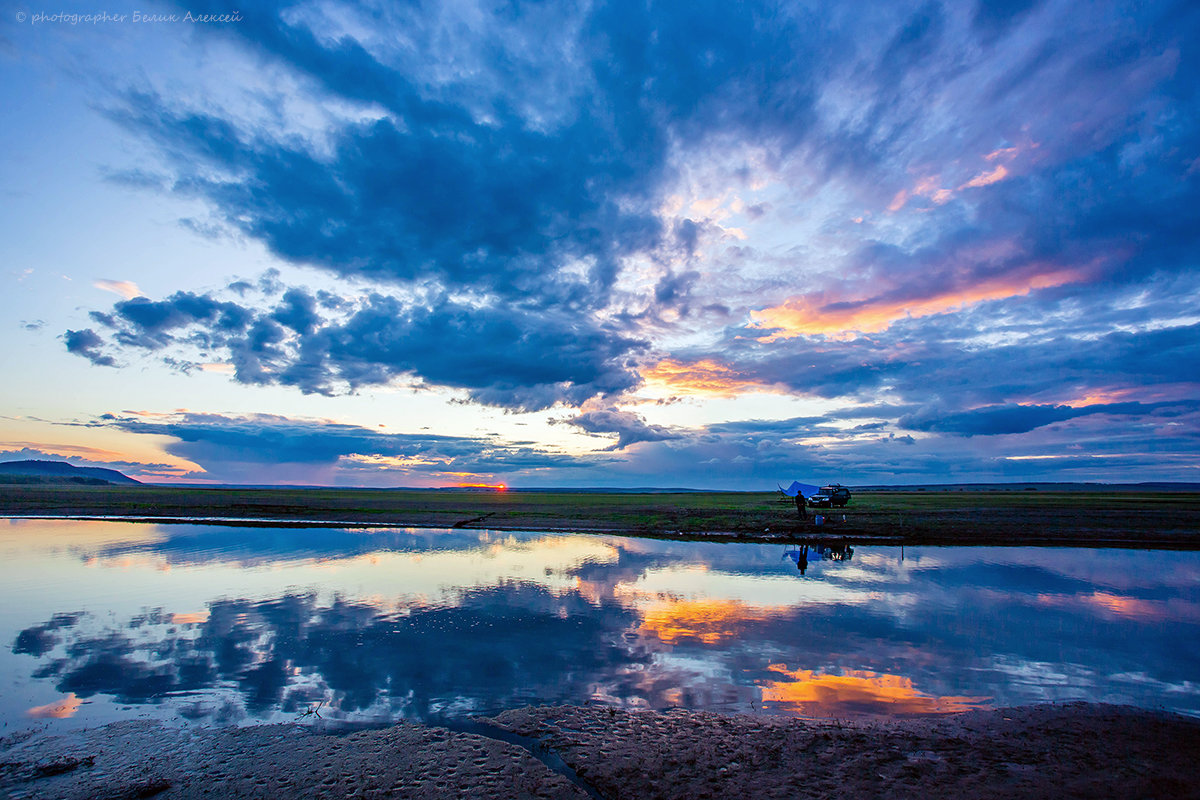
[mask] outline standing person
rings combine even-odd
[[[806,501],[802,493],[798,492],[797,493],[794,498],[799,517],[803,519],[807,520]]]

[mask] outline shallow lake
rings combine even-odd
[[[1200,553],[1112,549],[831,547],[677,542],[608,536],[476,531],[297,529],[0,519],[0,709],[6,734],[28,728],[64,728],[139,717],[218,724],[294,720],[313,710],[326,720],[378,722],[403,718],[429,720],[541,703],[587,703],[836,717],[860,714],[908,715],[1081,698],[1200,714]]]

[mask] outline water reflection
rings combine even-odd
[[[471,532],[305,530],[115,525],[111,523],[11,524],[1,536],[5,635],[12,648],[2,665],[15,682],[4,716],[100,721],[134,708],[160,715],[219,722],[292,718],[321,702],[326,719],[419,719],[547,702],[598,702],[640,707],[683,706],[819,716],[944,713],[982,705],[1073,699],[1129,702],[1199,713],[1200,559],[1196,553],[982,548],[897,549],[819,545],[779,546],[666,542],[609,537]]]
[[[806,573],[810,558],[820,560],[849,561],[853,556],[854,551],[853,547],[846,543],[827,543],[819,542],[811,545],[804,543],[798,543],[787,548],[784,553],[783,558],[791,560],[802,575]]]
[[[958,712],[984,706],[990,697],[942,697],[930,696],[918,690],[909,678],[861,670],[849,670],[841,674],[818,674],[811,670],[788,670],[784,664],[772,664],[769,669],[780,674],[780,679],[763,681],[763,701],[790,708],[800,714],[820,713],[825,716],[836,710],[837,715],[877,714],[885,707],[892,715],[914,715]]]

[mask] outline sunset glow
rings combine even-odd
[[[664,359],[640,371],[649,387],[658,387],[668,391],[728,397],[752,391],[770,391],[771,387],[748,377],[744,377],[731,367],[714,359],[706,358],[691,363],[673,359]]]
[[[145,483],[399,488],[673,488],[762,491],[799,478],[878,486],[965,482],[1182,482],[1200,469],[1200,236],[1192,209],[1200,206],[1195,46],[1200,23],[1162,0],[1130,4],[896,2],[866,7],[764,0],[721,4],[534,4],[520,12],[475,0],[437,0],[383,10],[338,0],[259,4],[225,24],[75,24],[96,11],[68,0],[57,15],[26,8],[8,16],[0,93],[11,114],[4,166],[2,309],[8,328],[0,393],[0,461],[54,460],[116,470]]]
[[[887,330],[897,320],[923,317],[963,309],[981,302],[1025,295],[1034,290],[1065,285],[1079,280],[1082,276],[1073,269],[1047,272],[1016,283],[1007,280],[978,284],[969,288],[914,300],[891,300],[836,301],[825,295],[793,297],[780,306],[751,311],[752,327],[774,331],[758,341],[767,342],[807,335],[826,335],[834,338]]]

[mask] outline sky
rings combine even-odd
[[[798,3],[493,2],[420,0],[405,3],[263,2],[242,10],[207,2],[104,7],[0,2],[0,326],[0,459],[62,458],[156,482],[378,486],[675,487],[771,490],[778,483],[894,484],[1027,481],[1200,481],[1200,55],[1200,6],[1190,2]]]

